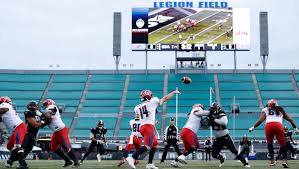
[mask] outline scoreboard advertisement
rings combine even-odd
[[[132,50],[172,51],[180,50],[179,51],[205,51],[240,50],[250,50],[250,12],[248,8],[167,8],[132,8]]]

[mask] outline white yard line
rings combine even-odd
[[[217,23],[205,29],[198,33],[193,35],[194,38],[199,35],[204,33],[208,30],[214,27],[215,27],[215,26],[220,24],[218,21]],[[224,19],[228,19],[231,17],[228,17]],[[184,40],[187,41],[191,38],[186,39],[188,40]],[[182,43],[181,41],[180,43]],[[209,44],[209,43],[208,42],[208,44]]]
[[[197,14],[202,11],[204,10],[201,10],[197,12],[192,15],[188,16],[187,16],[176,21],[170,24],[164,26],[153,31],[149,33],[149,35],[155,32],[160,30],[161,29],[166,28],[164,27],[170,26],[176,23],[177,22],[182,20],[193,16]]]
[[[157,44],[162,41],[178,33],[180,33],[180,30],[179,32],[175,32],[170,34],[159,40],[152,44]],[[218,12],[217,12],[202,19],[196,23],[197,25],[200,21],[201,22],[211,17],[220,13],[222,11]]]
[[[216,40],[225,34],[229,31],[233,29],[229,29],[227,30],[223,33],[214,38],[207,43],[208,44],[209,44]]]

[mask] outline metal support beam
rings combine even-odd
[[[114,57],[116,68],[117,73],[119,69],[119,65],[120,59],[122,57],[118,56],[114,56]]]
[[[148,72],[148,52],[149,51],[145,50],[145,65],[146,75]]]
[[[267,70],[266,69],[267,62],[268,60],[268,56],[264,55],[262,56],[261,57],[263,67],[263,71]]]
[[[234,50],[234,69],[235,73],[237,69],[237,63],[236,50]]]

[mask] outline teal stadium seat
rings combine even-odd
[[[0,78],[2,82],[39,82],[43,83],[43,82],[47,83],[50,77],[50,75],[48,74],[0,74]]]
[[[223,82],[252,82],[252,78],[251,74],[227,74],[223,73],[225,74],[217,74],[218,78],[218,81]]]
[[[181,83],[181,78],[185,76],[187,76],[191,78],[192,80],[192,82],[214,82],[214,78],[213,74],[169,74],[168,79],[169,83]]]
[[[115,128],[115,124],[117,119],[112,117],[96,117],[98,118],[90,117],[80,117],[75,127],[75,129],[89,129],[95,127],[97,123],[99,120],[103,120],[106,128],[109,129],[113,129]]]
[[[163,82],[164,80],[164,74],[147,74],[149,75],[141,74],[132,74],[134,75],[130,75],[130,82],[145,82],[143,83],[152,82]]]
[[[51,91],[80,91],[84,90],[85,83],[52,83],[51,87],[50,88]]]
[[[119,111],[119,107],[115,106],[111,107],[86,107],[86,106],[82,108],[81,113],[118,113]]]
[[[124,87],[124,82],[120,82],[116,83],[91,83],[89,89],[87,90],[92,91],[122,91]]]
[[[126,77],[126,75],[118,74],[93,74],[92,77],[91,81],[92,83],[97,82],[103,83],[104,82],[124,82],[124,81]]]
[[[257,77],[258,82],[290,82],[291,80],[291,75],[289,74],[256,74],[256,79]]]
[[[87,75],[83,74],[76,74],[78,75],[74,74],[56,74],[54,78],[54,82],[61,82],[74,83],[78,83],[80,82],[85,83],[87,79]]]
[[[121,99],[122,93],[122,91],[89,91],[86,95],[86,99],[95,100],[95,99],[104,100],[117,100]]]

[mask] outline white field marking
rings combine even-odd
[[[164,26],[153,31],[149,33],[149,35],[155,32],[168,26],[170,26],[174,24],[179,21],[180,21],[189,17],[191,17],[197,14],[202,11],[204,10],[201,9],[199,10],[197,10],[199,11],[193,14],[194,15],[187,16],[176,21],[170,24]]]
[[[198,33],[193,35],[194,38],[199,35],[204,33],[208,30],[218,25],[219,24],[221,24],[221,22],[217,22],[217,23],[205,29]],[[186,42],[191,38],[188,37],[186,41]],[[224,19],[228,19],[232,16],[226,18]],[[182,43],[181,41],[180,43]],[[209,43],[208,42],[208,44],[209,44]]]
[[[232,30],[232,28],[231,28],[227,30],[223,33],[214,38],[207,43],[208,44],[209,44],[216,40],[222,36],[227,33],[227,32]]]
[[[152,44],[156,44],[174,35],[181,32],[182,31],[177,31],[179,32],[174,32],[157,41],[154,43]],[[211,17],[220,13],[222,11],[218,12],[217,12],[206,17],[195,23],[198,24],[200,22],[201,22]]]

